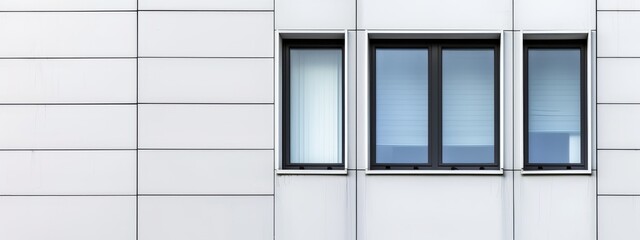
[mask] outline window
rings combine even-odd
[[[499,111],[500,107],[499,78],[499,40],[447,40],[437,41],[415,40],[371,40],[370,79],[371,83],[370,96],[370,134],[370,169],[482,170],[499,169]]]
[[[284,40],[283,51],[283,80],[282,84],[283,110],[282,122],[283,126],[283,141],[282,145],[283,153],[283,169],[344,169],[344,97],[343,42],[339,40],[312,41],[308,40]]]
[[[584,41],[533,40],[524,42],[524,163],[524,170],[587,169],[587,160],[586,71],[586,45]]]

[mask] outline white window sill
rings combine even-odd
[[[347,175],[347,171],[346,169],[338,170],[311,170],[313,169],[307,170],[303,170],[283,169],[278,169],[277,171],[276,169],[276,174],[281,175]]]
[[[521,169],[521,174],[524,175],[588,175],[592,174],[592,170],[589,169],[585,170],[527,170]]]
[[[502,175],[504,170],[500,169],[501,170],[366,170],[365,174],[372,175]]]

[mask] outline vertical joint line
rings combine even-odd
[[[277,55],[276,50],[275,44],[279,44],[279,35],[276,35],[276,0],[272,0],[273,8],[273,13],[272,24],[273,36],[274,44],[270,47],[272,47],[272,57],[274,58],[273,65],[274,72],[273,73],[273,102],[274,106],[273,117],[275,125],[273,129],[274,143],[274,148],[273,155],[274,159],[272,168],[273,172],[273,185],[272,192],[273,190],[272,205],[272,217],[273,221],[272,228],[272,239],[276,240],[276,223],[277,225],[276,216],[276,182],[277,174],[275,169],[277,168],[281,160],[277,156],[275,146],[280,146],[277,142],[278,137],[277,136],[280,131],[276,132],[276,129],[282,129],[279,127],[280,123],[276,121],[276,117],[279,113],[279,107],[280,105],[276,103],[276,99],[280,99],[276,95],[276,87],[280,88],[279,81],[276,77],[276,73],[280,70],[279,66],[275,61]]]
[[[139,27],[140,29],[139,22],[139,0],[136,0],[136,73],[136,133],[136,201],[136,227],[135,225],[136,233],[136,240],[140,239],[139,238]]]
[[[512,158],[511,160],[512,164],[512,168],[516,169],[515,168],[516,159],[515,157],[516,153],[515,148],[515,129],[513,126],[515,122],[515,93],[516,95],[515,86],[515,59],[515,9],[515,0],[512,0],[512,20],[511,43],[512,47],[511,56],[511,67],[512,75],[511,82],[512,90],[511,88],[512,96],[511,102],[512,108],[511,116],[512,120],[512,142],[511,146],[512,152]],[[512,174],[512,240],[516,240],[516,216],[515,209],[516,211],[515,192],[515,176],[516,172],[514,171]]]

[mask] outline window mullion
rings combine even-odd
[[[429,118],[430,123],[429,127],[430,137],[431,156],[430,162],[432,167],[437,168],[441,165],[442,151],[442,100],[441,67],[441,46],[437,44],[432,44],[431,46],[433,54],[430,62],[432,74],[430,79],[430,87],[429,92],[430,96],[430,108],[429,112],[430,120]]]

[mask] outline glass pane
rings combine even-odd
[[[428,49],[376,49],[376,117],[376,163],[428,163],[428,149],[427,145],[428,133],[427,129],[428,123],[427,105],[428,69]]]
[[[581,120],[580,99],[580,49],[529,49],[528,54],[528,134],[528,163],[580,163]]]
[[[342,126],[342,101],[343,93],[342,78],[343,74],[342,49],[290,49],[290,162],[295,163],[342,163]]]
[[[495,159],[494,144],[495,121],[494,102],[495,94],[494,49],[442,49],[442,67],[443,101],[442,105],[443,123],[443,139],[442,160],[444,164],[465,163],[493,163]]]

